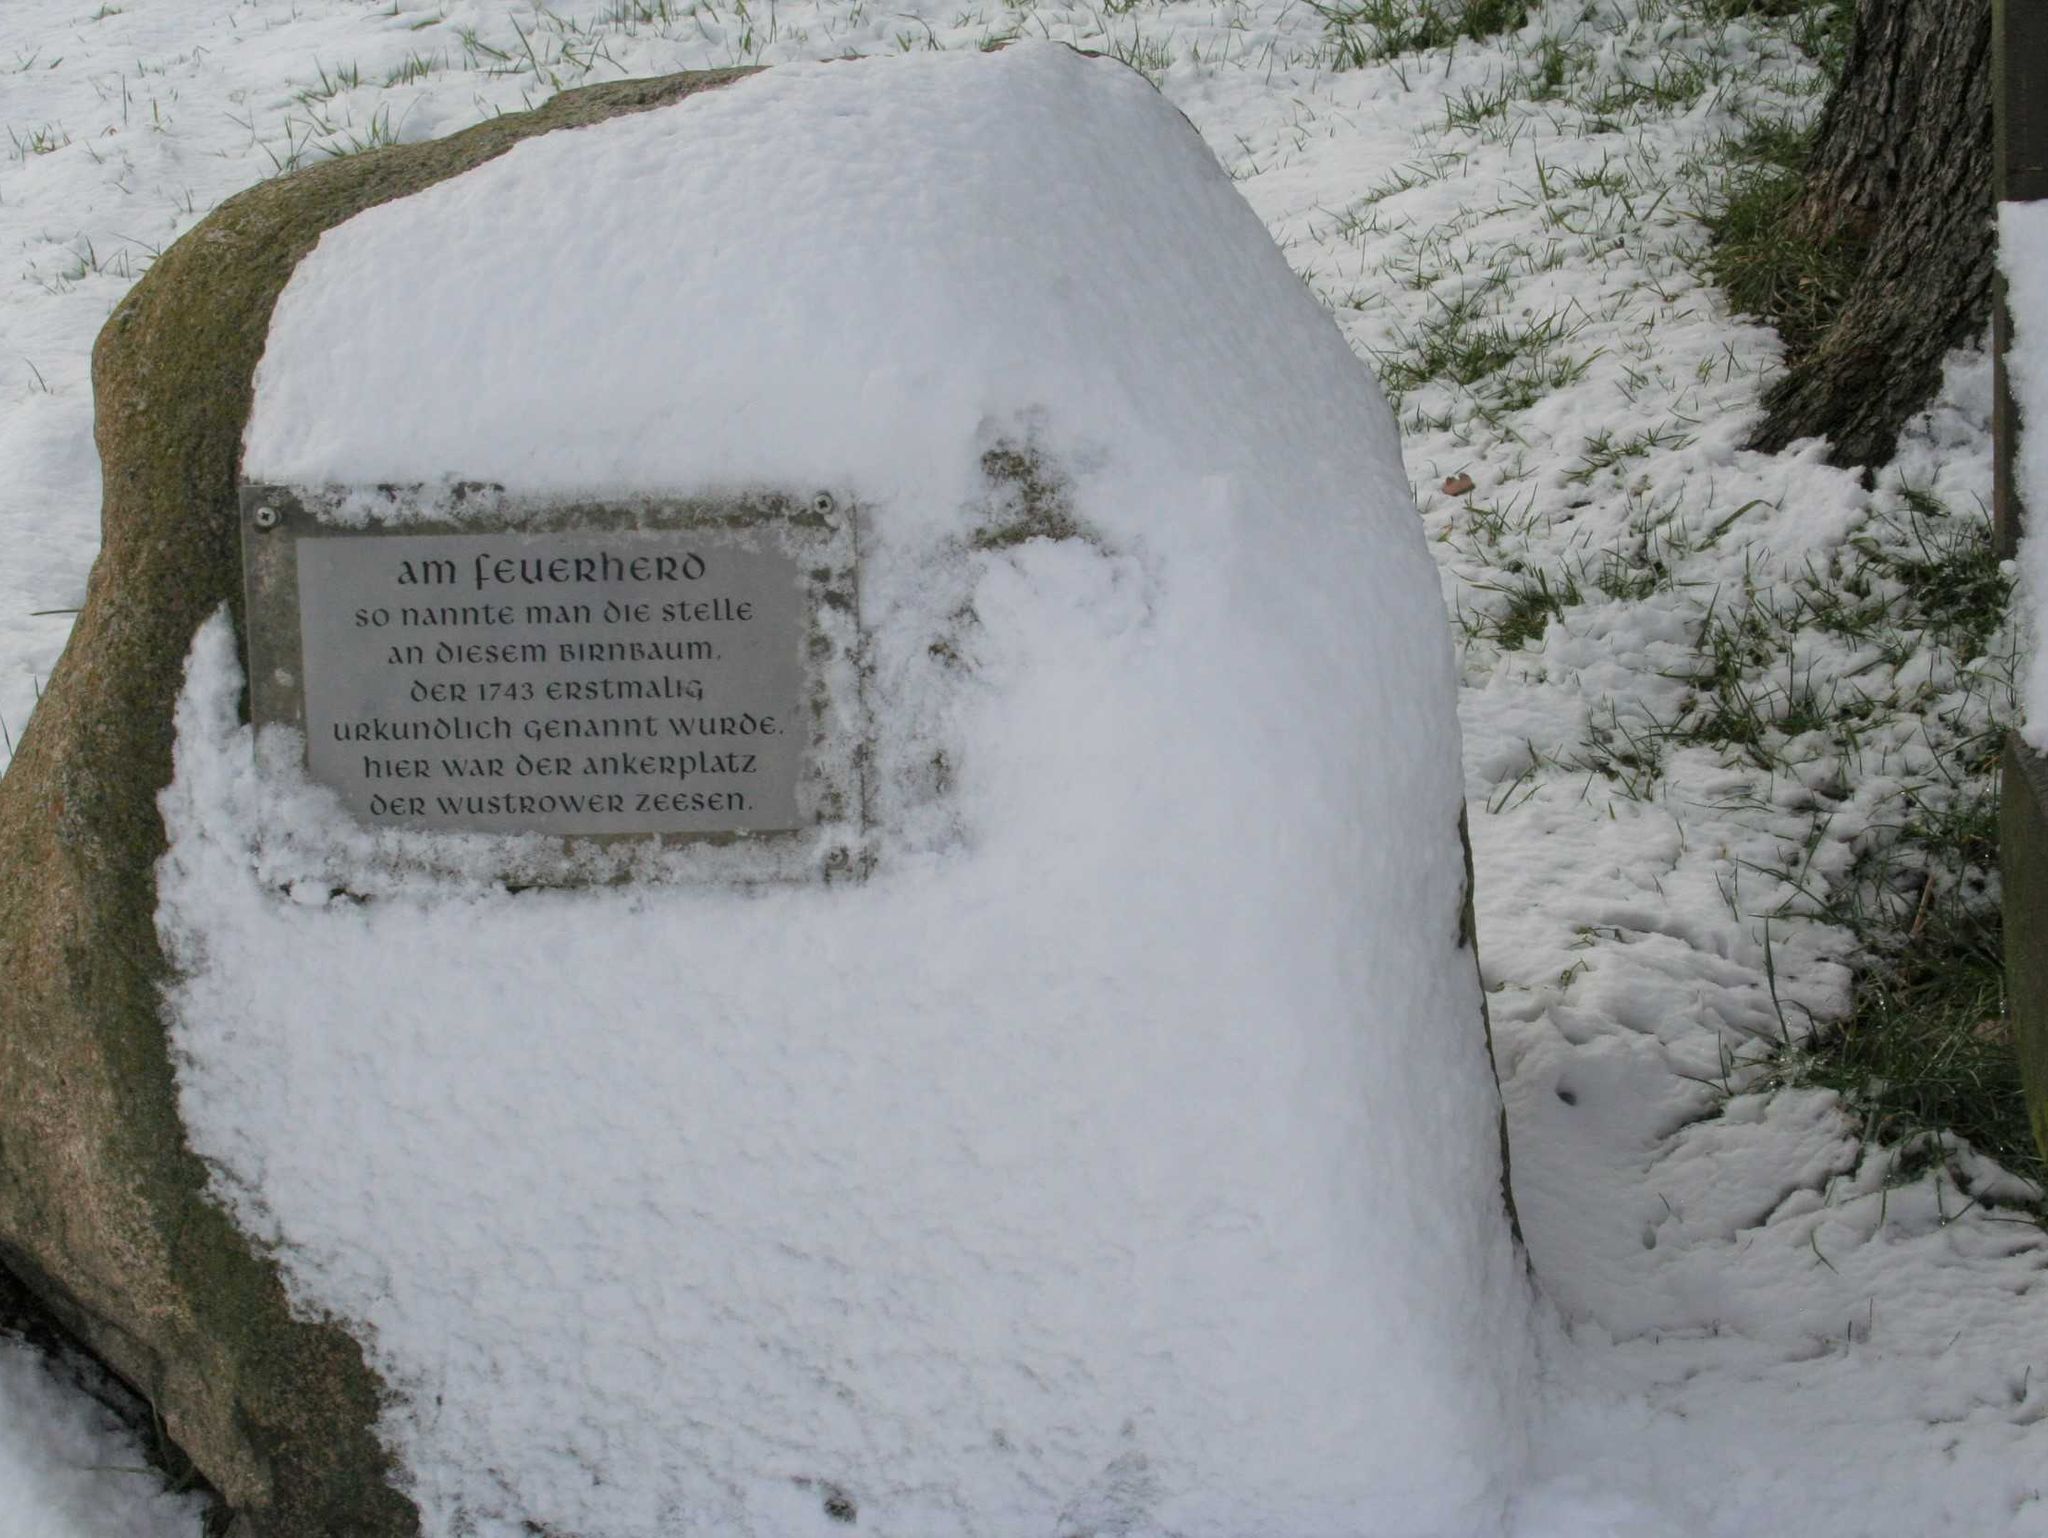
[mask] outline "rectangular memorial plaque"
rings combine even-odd
[[[308,772],[369,826],[581,836],[762,834],[797,830],[847,811],[845,787],[835,783],[828,663],[845,652],[853,570],[850,526],[828,499],[712,505],[647,503],[523,507],[477,495],[379,520],[375,492],[342,515],[346,493],[249,486],[243,491],[245,564],[249,582],[252,715],[304,729]]]

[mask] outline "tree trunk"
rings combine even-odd
[[[1988,320],[1994,265],[1992,170],[1991,0],[1860,0],[1854,39],[1818,129],[1805,191],[1792,216],[1793,235],[1822,242],[1851,237],[1869,242],[1867,260],[1840,313],[1816,346],[1770,389],[1751,447],[1773,452],[1802,437],[1825,436],[1836,464],[1876,465],[1891,459],[1902,424],[1934,394],[1944,354],[1978,333]]]

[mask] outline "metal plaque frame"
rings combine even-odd
[[[501,535],[514,542],[534,535],[697,530],[730,544],[767,548],[794,558],[803,596],[803,694],[808,716],[795,790],[799,827],[770,830],[521,833],[560,847],[656,842],[666,847],[740,843],[819,844],[818,861],[826,870],[863,868],[855,849],[867,825],[867,733],[861,686],[857,506],[824,490],[800,497],[774,491],[727,497],[539,497],[514,494],[497,485],[459,482],[435,486],[296,486],[250,483],[240,489],[250,715],[254,725],[307,731],[306,671],[299,586],[301,542],[378,536]],[[431,839],[475,837],[471,831],[442,828],[423,831]]]

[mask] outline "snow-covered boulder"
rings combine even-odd
[[[311,486],[490,480],[529,498],[833,491],[858,512],[868,791],[865,880],[744,879],[657,857],[622,884],[519,892],[462,874],[462,835],[361,836],[252,749],[229,619],[199,627],[179,708],[155,925],[176,973],[167,1022],[182,1124],[228,1212],[276,1258],[296,1312],[344,1325],[389,1393],[377,1430],[429,1533],[1026,1535],[1477,1535],[1498,1533],[1520,1461],[1529,1372],[1526,1285],[1502,1206],[1497,1109],[1465,909],[1451,647],[1387,410],[1376,388],[1187,124],[1134,72],[1057,48],[790,67],[511,151],[328,229],[271,314],[242,448],[245,479]]]

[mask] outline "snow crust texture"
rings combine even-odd
[[[1456,685],[1440,597],[1381,394],[1188,125],[1134,72],[1046,45],[788,68],[642,116],[532,141],[474,173],[330,231],[282,296],[259,377],[244,471],[279,481],[496,479],[525,492],[831,488],[861,507],[880,864],[865,883],[668,884],[520,895],[451,877],[368,903],[278,872],[224,618],[200,635],[181,713],[159,928],[184,977],[172,1000],[185,1115],[239,1219],[278,1250],[299,1303],[353,1321],[400,1398],[385,1422],[434,1533],[599,1534],[919,1534],[1474,1535],[1501,1531],[1525,1453],[1532,1356],[1529,1296],[1500,1208],[1494,1093],[1471,950],[1462,945]],[[1022,459],[1063,511],[1062,536],[1014,538],[1020,493],[989,470]]]

